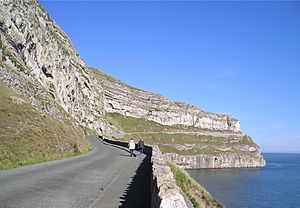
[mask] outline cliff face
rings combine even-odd
[[[222,115],[206,112],[193,105],[182,103],[169,101],[168,99],[160,95],[143,91],[129,86],[100,71],[93,69],[91,75],[92,75],[101,82],[104,89],[104,107],[106,112],[113,113],[119,113],[123,115],[151,120],[164,125],[183,125],[212,130],[230,131],[239,132],[240,130],[240,125],[239,121],[232,117],[227,115]]]
[[[203,154],[195,155],[181,155],[173,153],[166,153],[164,156],[168,159],[185,168],[186,169],[209,168],[236,168],[259,167],[265,167],[266,163],[264,159],[260,153],[250,154],[225,153],[214,156],[215,155],[207,155]]]
[[[78,124],[92,128],[98,132],[102,132],[106,126],[102,116],[107,112],[115,112],[129,116],[148,119],[166,125],[184,125],[207,129],[218,130],[240,131],[240,125],[238,120],[226,115],[220,115],[203,111],[196,107],[188,104],[168,101],[165,97],[130,87],[109,76],[101,76],[101,72],[97,73],[91,73],[79,56],[74,47],[66,35],[52,19],[48,16],[40,5],[35,1],[28,1],[28,3],[23,3],[20,1],[12,1],[1,5],[1,20],[0,24],[2,48],[2,65],[1,76],[12,86],[23,93],[31,97],[32,102],[40,103],[39,99],[34,99],[36,89],[32,89],[24,83],[35,83],[34,86],[40,86],[40,91],[44,91],[44,96],[48,96],[48,100],[55,100],[66,111],[74,117]]]
[[[135,138],[144,137],[149,144],[158,144],[165,154],[167,158],[186,168],[217,168],[240,167],[262,167],[266,165],[259,148],[251,138],[240,132],[240,122],[230,116],[217,114],[206,112],[192,105],[182,103],[172,102],[168,100],[163,96],[147,92],[131,87],[100,71],[95,69],[90,69],[89,73],[103,86],[104,96],[104,107],[106,112],[112,114],[112,121],[124,131],[125,137]],[[162,125],[161,126],[155,125],[146,121],[154,121]],[[173,126],[172,130],[165,126]],[[130,117],[136,118],[135,120]]]
[[[68,37],[48,15],[38,2],[34,0],[28,1],[11,1],[0,3],[1,63],[1,68],[0,77],[11,87],[20,93],[28,97],[31,103],[43,111],[57,118],[64,117],[59,114],[56,103],[72,116],[75,120],[77,124],[89,127],[100,133],[105,129],[106,124],[103,119],[104,111],[103,101],[104,99],[103,90],[88,73],[84,63],[79,56]]]

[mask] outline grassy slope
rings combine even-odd
[[[138,118],[134,118],[125,116],[115,113],[111,113],[106,116],[108,121],[113,125],[125,132],[125,140],[129,140],[131,137],[137,140],[142,137],[147,144],[158,144],[162,152],[172,152],[183,155],[209,154],[216,155],[223,153],[215,148],[224,146],[228,146],[229,142],[227,138],[220,137],[216,137],[205,135],[196,135],[190,134],[174,133],[174,131],[193,131],[200,130],[199,128],[183,126],[170,126],[162,125],[153,121],[149,121],[144,119]],[[242,141],[238,141],[238,144],[246,144],[253,145],[252,140],[248,137],[244,137]],[[176,144],[192,147],[189,149],[183,150],[179,150],[175,148]],[[249,154],[246,152],[241,152],[237,150],[229,150],[230,153]],[[164,132],[173,132],[172,134],[162,133]]]
[[[216,201],[207,191],[190,176],[186,171],[181,168],[180,168],[173,163],[169,161],[168,164],[171,168],[173,174],[176,181],[176,183],[187,195],[193,204],[194,208],[203,208],[207,207],[212,208],[219,208],[224,207]]]
[[[100,70],[93,68],[89,68],[91,73],[95,74],[95,75],[99,76],[100,80],[105,79],[113,83],[117,83],[129,88],[140,91],[144,91],[143,90],[130,86],[117,79],[110,75]]]
[[[23,98],[15,94],[0,80],[0,170],[56,159],[58,159],[88,151],[90,149],[89,145],[85,139],[82,129],[73,125],[70,121],[59,121],[47,115],[43,115],[29,104],[21,101]],[[21,102],[15,102],[12,100],[20,100]]]

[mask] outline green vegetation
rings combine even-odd
[[[143,91],[143,90],[130,86],[126,84],[119,80],[118,80],[112,76],[100,70],[94,68],[90,68],[90,72],[91,72],[96,75],[97,75],[98,77],[99,75],[102,80],[103,78],[109,80],[111,82],[115,82],[120,84],[124,86],[125,87],[127,87],[134,90]]]
[[[102,77],[113,82],[121,82],[110,75],[104,72],[94,68],[90,68],[90,71],[97,75]]]
[[[157,144],[162,152],[167,153],[174,153],[182,155],[191,155],[204,154],[217,156],[224,153],[224,151],[219,151],[224,147],[231,147],[234,143],[229,143],[228,139],[220,137],[216,137],[205,135],[198,135],[175,133],[177,134],[171,133],[173,134],[163,133],[135,133],[131,134],[125,134],[124,138],[127,142],[130,138],[134,138],[136,140],[140,138],[144,138],[145,142],[148,144]],[[254,145],[251,143],[245,137],[241,140],[237,140],[236,143],[240,145],[245,144]],[[238,150],[234,149],[229,149],[231,150],[226,150],[226,153],[247,154],[252,154],[247,152],[242,152]]]
[[[113,125],[118,128],[128,133],[151,132],[152,132],[173,131],[179,128],[163,125],[153,121],[146,120],[146,119],[124,116],[118,113],[110,113],[106,115],[106,119]]]
[[[157,144],[160,148],[162,152],[167,153],[176,153],[182,155],[191,155],[204,154],[217,156],[220,154],[224,154],[224,151],[219,151],[225,147],[232,146],[236,143],[240,145],[243,144],[253,145],[251,138],[245,136],[245,137],[238,140],[235,140],[222,137],[217,137],[206,135],[198,135],[187,132],[199,131],[200,130],[205,131],[205,130],[193,127],[183,126],[170,126],[162,125],[158,123],[144,119],[125,116],[117,113],[111,113],[106,115],[107,121],[119,129],[125,132],[124,140],[128,141],[131,137],[138,141],[139,138],[143,138],[147,144]],[[225,153],[252,154],[247,152],[242,152],[233,148],[225,151],[227,152]]]
[[[2,37],[0,35],[0,49],[2,49],[3,45],[2,41]]]
[[[26,74],[28,73],[27,70],[24,65],[19,62],[17,58],[4,47],[2,49],[2,61],[5,62],[7,58],[8,59],[12,62],[14,66],[20,70],[22,72]]]
[[[59,159],[75,155],[89,151],[90,147],[84,137],[82,129],[74,125],[70,122],[60,121],[53,118],[47,115],[43,115],[31,105],[27,103],[25,99],[15,94],[0,80],[0,170],[36,163],[42,162],[55,159]]]
[[[66,49],[64,48],[66,47],[61,46],[62,52],[63,50],[63,55],[66,56],[70,56],[70,52]]]
[[[183,169],[179,167],[170,161],[168,161],[168,165],[169,165],[171,169],[177,184],[181,189],[189,198],[195,208],[203,208],[207,207],[212,208],[218,208],[223,206],[217,202],[203,187],[199,184]]]
[[[109,113],[106,115],[106,119],[112,124],[118,128],[128,133],[150,132],[166,132],[187,131],[192,131],[207,130],[194,127],[181,125],[167,126],[169,125],[163,125],[156,122],[141,118],[136,118],[122,115],[118,113]]]
[[[39,3],[38,4],[38,5],[44,14],[48,14],[47,13],[43,6]],[[36,1],[37,0],[33,0],[34,4]]]
[[[87,127],[81,126],[80,126],[83,130],[85,134],[85,135],[90,136],[97,136],[98,134],[98,133],[91,129]]]
[[[63,39],[62,38],[58,33],[58,32],[53,31],[51,28],[47,28],[48,31],[51,37],[53,37],[57,42],[59,46],[59,49],[61,49],[64,56],[70,56],[70,52],[65,48],[64,44],[65,44]]]

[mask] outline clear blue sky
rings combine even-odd
[[[50,15],[65,31],[71,39],[79,53],[87,65],[98,68],[135,87],[152,92],[161,94],[174,101],[182,101],[196,105],[205,110],[213,112],[229,114],[240,120],[243,132],[253,137],[254,141],[260,145],[263,152],[300,152],[300,28],[300,2],[187,2],[140,2],[60,1],[41,1],[43,5]]]

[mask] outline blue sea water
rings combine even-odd
[[[263,154],[267,162],[267,167],[263,168],[227,169],[208,169],[190,170],[188,171],[192,177],[209,191],[211,195],[228,208],[300,208],[300,154]]]

